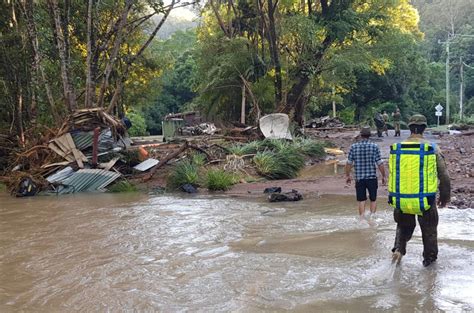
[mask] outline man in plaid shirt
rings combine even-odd
[[[360,132],[361,140],[351,146],[349,152],[345,170],[346,174],[346,182],[350,185],[352,180],[351,175],[351,171],[352,167],[355,167],[356,191],[356,196],[358,204],[360,218],[364,216],[367,197],[367,190],[369,194],[371,215],[376,212],[376,202],[378,185],[376,171],[376,165],[379,169],[382,176],[382,184],[385,185],[386,175],[381,156],[379,147],[374,143],[369,140],[371,134],[370,127],[363,127]]]

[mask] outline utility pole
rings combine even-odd
[[[449,124],[450,114],[450,99],[449,95],[450,91],[450,76],[449,78],[450,70],[450,42],[456,39],[465,38],[474,38],[474,35],[458,35],[449,33],[446,41],[444,42],[438,40],[438,44],[446,44],[446,120],[445,118],[446,124]],[[460,116],[462,119],[462,100],[463,102],[462,95],[462,91],[463,85],[462,78],[463,80],[462,73],[464,64],[461,59],[461,74],[460,107]]]
[[[332,106],[333,114],[333,118],[336,118],[337,112],[336,113],[336,109],[335,92],[336,94],[335,89],[335,85],[333,85],[332,88]],[[332,69],[333,80],[335,76],[335,71],[333,70]]]
[[[463,77],[463,65],[462,55],[460,58],[460,83],[459,106],[460,110],[459,112],[460,120],[462,120],[463,116]]]
[[[446,85],[446,104],[445,102],[446,109],[446,113],[445,124],[449,124],[450,112],[450,103],[449,99],[450,87],[450,63],[449,65],[450,59],[450,40],[456,38],[452,35],[448,33],[448,39],[444,42],[438,40],[438,44],[446,44],[446,67],[445,71],[446,79],[445,77]]]
[[[449,65],[450,57],[450,51],[449,47],[450,41],[449,34],[446,43],[446,113],[445,124],[449,124],[450,114],[450,94],[449,96],[450,90],[450,76],[449,78],[450,70],[450,63]]]
[[[337,116],[336,107],[336,103],[334,98],[335,96],[335,88],[333,85],[332,90],[332,96],[333,98],[332,103],[333,117],[335,118]]]

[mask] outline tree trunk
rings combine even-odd
[[[241,75],[240,76],[240,77],[243,83],[243,85],[248,93],[252,102],[253,106],[252,110],[248,113],[255,113],[255,121],[258,125],[259,118],[260,120],[261,113],[260,106],[259,108],[258,102],[253,92],[252,91],[251,87],[246,79]]]
[[[219,25],[221,29],[226,36],[226,37],[231,38],[231,35],[225,25],[220,14],[219,9],[216,5],[215,6],[214,0],[210,0],[209,2],[213,11],[215,15]]]
[[[75,93],[72,84],[70,80],[70,76],[68,70],[67,60],[68,60],[66,47],[66,43],[64,35],[62,28],[60,14],[58,5],[57,0],[48,0],[48,4],[50,5],[53,16],[54,22],[55,32],[57,37],[56,40],[60,61],[61,72],[61,76],[63,88],[64,97],[68,108],[71,113],[76,109],[76,104]]]
[[[242,83],[242,91],[241,108],[241,115],[240,122],[243,124],[245,124],[245,120],[246,112],[245,108],[246,102],[246,88],[244,83]]]
[[[287,105],[285,108],[286,113],[290,113],[291,110],[294,110],[294,120],[300,127],[304,126],[304,118],[305,102],[304,91],[309,83],[311,78],[306,74],[301,71],[301,73],[296,82],[290,90],[288,94]]]
[[[265,17],[263,9],[263,5],[262,0],[257,0],[257,8],[260,19],[259,17],[260,24],[259,22],[259,31],[261,43],[261,52],[263,63],[266,63],[265,52],[265,41],[266,36],[265,31],[266,27],[265,26]]]
[[[34,21],[33,14],[33,0],[26,0],[25,3],[21,3],[22,8],[27,24],[27,30],[30,41],[32,46],[33,52],[33,87],[36,92],[40,89],[39,81],[41,83],[42,87],[44,87],[46,94],[47,99],[50,107],[50,111],[52,115],[55,122],[59,122],[59,115],[55,103],[51,88],[46,78],[46,74],[42,65],[42,56],[39,48],[39,44],[36,25]]]
[[[20,81],[17,81],[17,91],[16,102],[15,113],[16,129],[19,140],[21,146],[24,146],[25,142],[24,130],[23,123],[23,89]]]
[[[120,17],[120,20],[118,24],[113,48],[105,69],[101,86],[99,94],[98,102],[97,106],[102,107],[104,103],[104,98],[105,92],[109,84],[109,81],[112,70],[118,56],[119,51],[122,41],[123,30],[125,26],[129,12],[130,12],[133,2],[133,0],[127,0],[124,8]]]
[[[282,84],[281,69],[281,65],[279,57],[278,44],[275,25],[275,17],[274,17],[278,2],[278,0],[273,5],[273,0],[267,0],[268,7],[269,27],[269,44],[272,62],[275,69],[275,77],[274,81],[275,89],[275,107],[280,107],[282,100]]]
[[[107,112],[111,112],[116,106],[118,102],[119,97],[121,94],[123,89],[123,85],[125,81],[129,74],[130,68],[136,60],[144,51],[150,44],[168,17],[175,4],[175,0],[172,1],[167,10],[164,14],[162,18],[153,31],[149,36],[147,40],[139,50],[136,54],[129,58],[125,66],[125,69],[123,73],[121,78],[118,79],[118,83],[111,101],[107,109]]]
[[[89,0],[87,10],[87,46],[86,69],[86,77],[85,96],[85,100],[84,104],[86,108],[93,107],[94,105],[94,80],[93,82],[94,77],[92,71],[93,47],[94,46],[93,39],[93,6],[94,2],[93,0]]]

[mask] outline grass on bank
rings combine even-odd
[[[253,159],[257,172],[261,175],[271,179],[284,179],[295,178],[300,170],[304,167],[304,157],[302,153],[293,147],[280,151],[265,151],[257,153]]]
[[[253,154],[257,153],[261,148],[262,150],[262,141],[254,141],[244,144],[238,144],[228,147],[229,152],[238,156]]]
[[[287,179],[296,177],[305,164],[305,158],[322,158],[325,154],[324,148],[326,143],[309,139],[297,139],[293,141],[270,139],[266,139],[261,141],[255,141],[244,144],[236,144],[228,147],[229,152],[238,156],[249,155],[254,155],[252,162],[258,174],[269,179]],[[206,156],[199,153],[191,154],[188,159],[178,162],[167,177],[167,189],[176,190],[187,183],[196,187],[203,186],[210,190],[227,190],[238,181],[235,175],[221,169],[211,168],[205,172],[203,170],[206,160]]]
[[[324,157],[326,153],[325,152],[324,148],[327,144],[319,142],[309,139],[299,139],[294,141],[294,146],[305,155],[309,156],[310,157],[316,157],[320,158]]]
[[[177,163],[174,168],[170,173],[167,179],[167,187],[170,189],[175,190],[186,184],[189,184],[195,186],[199,186],[199,175],[198,166],[190,160],[184,160]]]
[[[116,193],[133,192],[137,192],[138,190],[138,188],[127,180],[123,180],[114,184],[110,187],[108,188],[109,192]]]
[[[230,189],[236,182],[236,178],[231,174],[221,169],[211,169],[207,171],[204,184],[208,190],[215,191],[225,191]]]
[[[259,141],[254,141],[244,144],[239,144],[233,145],[228,148],[231,153],[240,156],[248,154],[256,154],[257,152],[270,151],[279,152],[285,150],[289,148],[295,148],[299,150],[304,154],[310,157],[325,157],[324,147],[331,147],[332,145],[327,142],[323,142],[310,139],[303,138],[299,138],[292,141],[283,140],[277,139],[266,139]]]

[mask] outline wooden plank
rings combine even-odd
[[[53,142],[52,142],[50,143],[49,143],[48,147],[53,151],[67,160],[67,161],[72,162],[74,161],[74,158],[71,156],[67,154],[63,151]]]
[[[76,149],[76,147],[72,137],[70,133],[66,133],[64,136],[68,145],[71,150]]]
[[[108,162],[104,163],[100,163],[99,166],[101,168],[102,168],[107,171],[111,169],[119,159],[119,157],[115,157],[117,158],[114,158]]]
[[[79,168],[84,168],[84,164],[83,164],[81,155],[80,155],[78,150],[75,148],[72,149],[72,150],[75,160],[78,165]]]
[[[69,164],[71,162],[67,161],[62,161],[64,162],[59,162],[55,163],[47,164],[42,165],[41,168],[46,168],[44,169],[56,166],[65,166]]]
[[[70,154],[71,152],[71,148],[68,143],[65,135],[62,136],[58,138],[54,139],[54,141],[58,146],[59,148],[65,152],[65,154]]]

